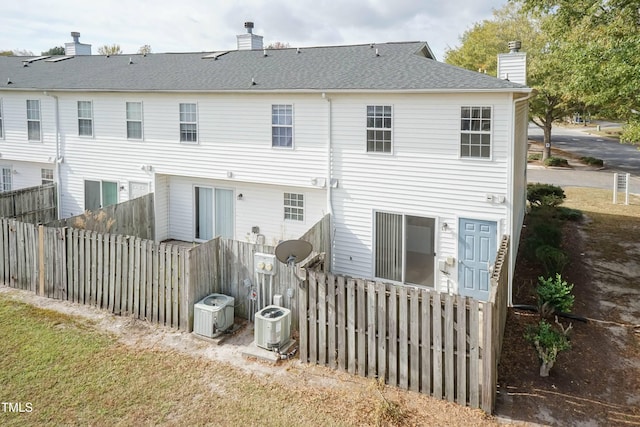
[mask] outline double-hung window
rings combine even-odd
[[[483,158],[487,159],[491,157],[491,141],[492,119],[492,108],[487,106],[463,106],[461,109],[461,132],[460,155],[463,158]]]
[[[272,105],[272,147],[278,147],[293,148],[293,106],[286,104],[280,104],[276,105]]]
[[[295,193],[284,193],[284,220],[304,221],[304,195]]]
[[[367,152],[391,153],[392,139],[392,107],[381,105],[371,105],[367,107],[366,131],[367,135]]]
[[[0,101],[0,139],[2,139],[4,138],[3,121],[2,100],[1,98]]]
[[[11,191],[12,187],[12,168],[10,167],[3,167],[1,168],[0,183],[0,192]]]
[[[26,100],[27,116],[27,125],[28,141],[41,141],[41,123],[40,104],[40,100]]]
[[[142,102],[126,102],[126,116],[127,138],[130,139],[143,139],[143,127]]]
[[[78,136],[93,136],[93,122],[92,101],[77,101],[78,127]]]
[[[179,106],[180,132],[180,142],[192,142],[194,143],[198,141],[197,136],[197,107],[195,103],[180,103]]]
[[[41,170],[41,180],[42,185],[50,184],[54,183],[54,180],[53,169],[48,168],[44,168],[42,169]]]

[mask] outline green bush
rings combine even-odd
[[[555,247],[548,245],[541,245],[536,248],[535,255],[536,259],[542,264],[547,274],[550,275],[561,273],[568,263],[569,259],[566,253]]]
[[[545,304],[557,312],[563,312],[567,313],[572,311],[575,297],[572,294],[573,284],[567,284],[567,282],[563,280],[561,274],[557,273],[554,277],[545,278],[541,276],[538,280],[537,292],[538,296],[538,304],[542,308]]]
[[[574,221],[581,221],[583,218],[583,214],[580,210],[563,207],[558,207],[557,210],[559,219],[563,220]]]
[[[544,160],[544,165],[547,166],[564,167],[568,167],[568,162],[566,159],[552,156]]]
[[[561,332],[553,328],[554,327],[543,319],[536,326],[530,325],[525,332],[525,339],[534,345],[537,355],[541,362],[540,373],[541,376],[548,376],[550,370],[556,362],[558,352],[572,348],[570,342],[567,336],[568,331],[571,329],[571,325],[566,329]]]
[[[532,153],[528,155],[528,161],[540,161],[542,158],[542,153]]]
[[[586,157],[581,157],[580,160],[584,163],[588,165],[593,166],[603,167],[605,162],[601,159],[596,158],[588,156]]]
[[[534,224],[532,228],[533,232],[533,235],[537,237],[541,245],[547,245],[555,248],[559,248],[561,243],[562,237],[562,231],[558,224],[554,220],[549,222],[539,223]]]
[[[544,206],[551,207],[555,207],[561,204],[566,197],[564,192],[561,187],[549,184],[534,183],[532,184],[528,184],[527,189],[527,199],[533,207],[540,207]]]

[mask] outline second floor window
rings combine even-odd
[[[40,100],[26,100],[27,116],[27,121],[28,141],[41,141],[41,125],[40,104]]]
[[[195,103],[180,103],[179,108],[180,130],[180,142],[197,142],[197,108]]]
[[[272,147],[280,147],[293,148],[293,112],[292,105],[284,105],[280,104],[278,105],[272,105]]]
[[[126,115],[127,137],[129,139],[142,139],[142,102],[126,102]]]
[[[491,107],[462,106],[461,109],[461,133],[460,156],[463,158],[490,158],[491,154],[491,145],[492,111]]]
[[[372,152],[391,153],[392,137],[392,110],[391,106],[385,106],[378,105],[374,106],[367,106],[367,120],[366,124],[367,138],[367,152]]]
[[[93,128],[92,105],[92,101],[77,101],[78,117],[78,135],[83,136],[93,136]]]

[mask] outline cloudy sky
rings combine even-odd
[[[36,54],[71,41],[70,31],[81,32],[80,42],[91,44],[95,55],[99,46],[119,44],[124,53],[135,53],[141,45],[149,44],[154,52],[191,52],[236,49],[236,35],[244,32],[244,21],[255,21],[254,33],[264,36],[265,45],[277,41],[288,43],[293,47],[301,47],[395,41],[427,41],[438,59],[442,61],[445,50],[459,45],[459,37],[475,23],[492,16],[492,11],[506,4],[507,0],[275,0],[268,1],[249,0],[5,0],[0,20],[0,50],[27,50]]]

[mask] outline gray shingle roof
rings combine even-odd
[[[262,50],[229,51],[215,58],[205,58],[212,53],[161,53],[145,55],[77,56],[55,62],[45,59],[34,61],[24,68],[23,63],[29,57],[0,57],[0,89],[141,91],[270,91],[293,90],[432,91],[466,91],[470,90],[505,91],[524,91],[524,86],[442,63],[430,58],[425,42],[402,42],[371,45],[359,45],[267,50],[265,57]]]

